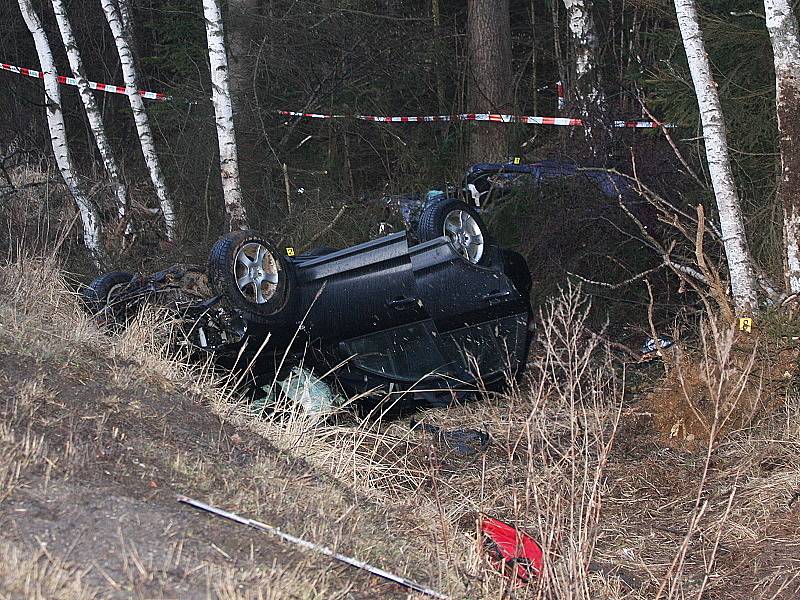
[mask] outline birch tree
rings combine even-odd
[[[51,49],[40,19],[34,10],[30,0],[17,0],[26,24],[33,38],[44,78],[45,104],[51,143],[58,169],[77,206],[82,223],[84,243],[97,265],[101,252],[101,226],[96,210],[82,190],[74,172],[67,140],[58,80]]]
[[[66,11],[63,0],[52,0],[53,9],[72,72],[78,83],[78,89],[96,145],[115,194],[118,213],[120,221],[124,221],[127,201],[127,189],[121,179],[117,162],[114,156],[104,128],[102,117],[86,76],[81,56]]]
[[[599,40],[594,21],[592,0],[563,0],[566,12],[574,56],[574,79],[572,87],[584,121],[584,134],[597,154],[610,140],[610,131],[605,132],[608,128],[604,125],[605,118],[603,107],[604,100],[599,81],[598,59],[599,51]]]
[[[784,208],[785,270],[787,287],[791,293],[800,293],[800,113],[800,73],[800,38],[797,19],[788,0],[764,0],[766,23],[772,44],[776,82],[776,109],[778,122],[781,169],[778,185],[778,198]]]
[[[233,117],[233,110],[230,91],[228,62],[225,47],[222,14],[217,0],[203,0],[212,84],[212,100],[214,107],[220,159],[220,168],[225,209],[230,230],[247,228],[247,217],[243,203],[239,172],[236,140]]]
[[[145,161],[160,204],[161,210],[165,223],[165,229],[168,240],[174,239],[174,234],[176,217],[172,200],[168,190],[156,151],[154,140],[142,97],[138,93],[138,77],[128,37],[131,33],[124,27],[122,18],[114,0],[101,0],[106,19],[111,30],[120,59],[127,96],[132,110],[137,131]]]
[[[678,22],[699,106],[709,172],[716,200],[729,270],[731,289],[735,306],[739,314],[744,314],[756,308],[756,287],[753,263],[745,233],[743,216],[729,157],[726,128],[722,112],[716,83],[712,76],[710,64],[699,23],[696,0],[674,0]]]
[[[470,77],[469,94],[470,110],[476,112],[503,112],[509,107],[511,82],[511,46],[509,0],[468,0],[468,37]],[[488,160],[499,161],[507,158],[508,148],[508,128],[491,124],[474,123],[470,143],[470,158],[474,163]]]
[[[117,0],[117,6],[119,10],[119,15],[121,19],[123,30],[132,36],[133,27],[130,2],[130,0]],[[129,45],[133,48],[133,40],[129,38]]]
[[[593,0],[563,0],[567,13],[568,24],[573,44],[575,77],[575,89],[579,100],[582,104],[599,102],[600,97],[597,69],[597,64],[599,48],[599,41],[596,31],[593,13]]]

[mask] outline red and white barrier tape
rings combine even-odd
[[[0,70],[3,70],[30,77],[40,79],[44,79],[44,73],[36,70],[12,65],[0,62]],[[126,92],[126,87],[89,81],[89,87],[96,90],[124,95]],[[161,93],[142,90],[137,90],[137,93],[144,98],[162,101],[170,100],[171,96]],[[79,85],[77,79],[58,75],[57,78],[59,83],[66,85],[75,86]]]
[[[449,115],[405,116],[344,115],[282,111],[277,111],[281,116],[320,119],[339,119],[348,118],[372,122],[395,123],[439,122],[469,121],[531,124],[535,125],[580,127],[584,122],[580,119],[561,117],[550,117],[500,114],[494,113],[468,113]],[[672,124],[663,124],[648,120],[618,120],[613,122],[615,128],[657,128],[663,125],[667,127],[677,127]],[[44,73],[36,70],[0,62],[0,69],[33,78],[44,79]],[[96,90],[125,95],[127,87],[89,81],[89,87]],[[173,98],[167,94],[137,89],[138,94],[144,98],[162,101],[168,101]],[[77,78],[57,76],[58,82],[65,85],[78,86]],[[559,100],[563,92],[563,86],[558,82]]]
[[[570,126],[577,127],[583,125],[583,121],[579,119],[562,117],[549,117],[499,114],[495,113],[469,113],[449,115],[404,116],[347,115],[310,113],[281,110],[277,111],[281,116],[320,119],[338,119],[349,118],[374,122],[397,123],[438,122],[471,121],[513,123],[560,126]],[[654,121],[646,120],[618,120],[613,122],[615,128],[657,128],[663,125]],[[667,127],[676,127],[671,124],[662,124]]]

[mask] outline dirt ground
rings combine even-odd
[[[90,591],[97,589],[102,597],[194,597],[226,595],[237,597],[245,584],[269,597],[347,597],[406,596],[392,587],[324,559],[314,559],[264,534],[196,511],[175,501],[178,494],[218,502],[222,507],[258,508],[259,519],[283,528],[288,524],[285,507],[273,508],[270,501],[286,487],[292,487],[291,495],[301,495],[307,516],[326,512],[333,502],[350,507],[358,501],[299,460],[288,460],[256,434],[224,424],[196,399],[144,379],[123,387],[115,384],[113,372],[96,363],[67,368],[16,354],[0,354],[0,395],[4,423],[13,423],[30,440],[41,440],[41,448],[21,472],[7,473],[5,496],[0,508],[4,545],[42,553],[45,560],[61,563]],[[16,452],[25,453],[18,433],[13,443]],[[360,506],[364,519],[378,517]],[[316,498],[326,506],[312,507]]]
[[[394,539],[391,519],[385,507],[362,497],[301,459],[280,451],[262,436],[226,421],[212,411],[207,400],[129,357],[116,356],[106,336],[81,338],[82,321],[28,308],[0,294],[0,527],[0,565],[0,597],[281,598],[339,598],[408,597],[405,589],[293,547],[269,535],[201,512],[175,501],[180,494],[235,511],[343,551],[361,551],[360,558],[373,559],[383,567],[435,584],[428,561]],[[57,311],[75,309],[67,299],[67,306],[48,307]],[[360,546],[353,539],[370,541]]]

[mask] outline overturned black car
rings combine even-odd
[[[89,307],[103,322],[122,323],[143,303],[161,304],[180,316],[185,345],[219,354],[219,361],[248,358],[256,365],[255,370],[273,377],[297,364],[332,379],[350,395],[372,390],[378,393],[418,397],[500,386],[523,370],[529,343],[531,277],[521,255],[491,244],[480,216],[475,208],[456,198],[441,198],[424,209],[414,241],[403,231],[343,249],[318,248],[291,258],[278,251],[270,241],[256,231],[239,231],[224,236],[215,243],[206,268],[178,265],[148,277],[118,271],[98,277],[83,293]]]

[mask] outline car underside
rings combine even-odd
[[[219,238],[211,251],[208,266],[176,265],[149,276],[114,271],[98,278],[83,293],[88,307],[102,324],[120,328],[144,305],[160,306],[177,316],[182,334],[178,344],[197,352],[213,352],[219,365],[248,364],[258,379],[274,381],[299,365],[351,395],[422,397],[449,395],[500,386],[522,373],[530,340],[530,274],[522,256],[491,244],[476,209],[457,199],[445,199],[422,213],[418,235],[411,238],[403,231],[342,249],[319,248],[294,257],[283,256],[265,236],[253,231],[238,231]]]

